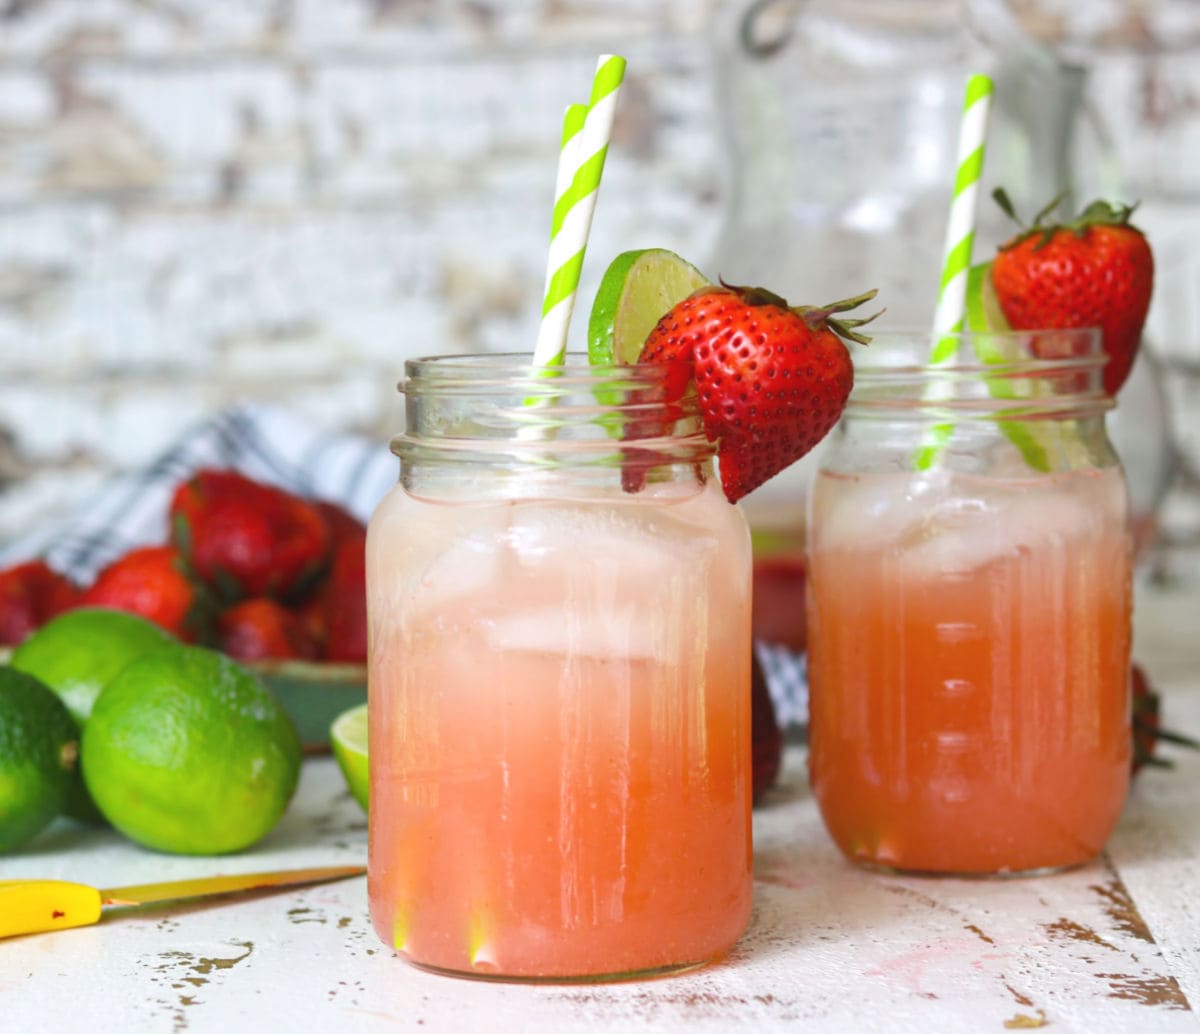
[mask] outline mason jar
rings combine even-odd
[[[1104,416],[1114,403],[1102,390],[1099,332],[1084,330],[957,336],[947,362],[931,366],[929,335],[876,335],[868,348],[855,349],[856,385],[815,478],[809,517],[810,775],[823,820],[842,853],[858,863],[890,870],[967,874],[1035,873],[1076,865],[1098,854],[1113,829],[1127,793],[1130,768],[1131,543],[1125,478],[1105,432]]]
[[[372,920],[382,939],[415,965],[460,974],[535,980],[612,978],[690,968],[726,953],[747,926],[751,901],[750,632],[750,542],[744,518],[723,496],[694,399],[664,404],[662,368],[596,368],[575,357],[551,371],[534,371],[527,356],[467,356],[417,360],[406,367],[406,431],[393,440],[401,477],[370,520],[368,542],[370,830],[369,893]]]

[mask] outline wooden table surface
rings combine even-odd
[[[1139,774],[1121,823],[1103,858],[1079,871],[1038,879],[974,880],[886,877],[863,872],[842,861],[825,834],[805,783],[803,754],[797,747],[788,752],[781,785],[755,814],[755,909],[750,929],[728,959],[690,974],[652,981],[603,985],[533,986],[481,982],[430,975],[408,966],[378,941],[368,921],[364,878],[203,906],[144,908],[88,928],[10,939],[0,944],[0,1031],[234,1032],[291,1030],[352,1031],[727,1031],[886,1032],[977,1031],[1200,1032],[1193,1005],[1200,1005],[1200,756],[1179,755],[1176,769]],[[72,879],[107,886],[228,872],[362,862],[366,854],[366,823],[330,758],[307,760],[297,797],[279,827],[253,851],[222,859],[175,858],[140,850],[113,833],[58,822],[20,854],[0,859],[0,878],[37,877]],[[1139,589],[1135,650],[1164,694],[1168,724],[1200,734],[1200,588],[1187,592]]]

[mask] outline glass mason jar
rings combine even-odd
[[[373,922],[381,938],[416,965],[454,973],[522,979],[603,979],[690,968],[726,953],[747,926],[751,901],[750,632],[750,543],[744,517],[723,496],[693,398],[669,407],[656,400],[664,383],[662,369],[591,367],[572,358],[551,374],[534,372],[527,356],[469,356],[416,360],[406,366],[406,431],[391,443],[401,462],[400,479],[370,520],[368,543],[370,827],[369,894]]]
[[[842,852],[859,863],[891,870],[967,874],[1011,874],[1046,871],[1083,863],[1099,852],[1115,825],[1127,792],[1130,767],[1131,546],[1125,481],[1103,425],[1112,402],[1102,390],[1099,333],[1090,330],[960,336],[949,362],[931,367],[929,335],[878,335],[856,354],[856,384],[816,476],[810,504],[809,668],[811,684],[810,775],[823,820]]]

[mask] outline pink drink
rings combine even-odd
[[[927,334],[881,334],[856,359],[856,384],[810,495],[809,574],[810,775],[823,820],[840,848],[853,860],[890,869],[972,874],[1035,872],[1078,864],[1097,855],[1116,823],[1127,792],[1131,750],[1129,666],[1131,593],[1131,550],[1126,483],[1103,426],[1112,402],[1102,388],[1103,355],[1097,330],[1085,329],[949,336],[954,351],[930,366]]]
[[[430,499],[396,488],[373,517],[369,540],[371,830],[369,902],[378,934],[414,963],[451,971],[532,978],[620,975],[686,967],[724,954],[744,930],[750,910],[749,541],[743,519],[713,480],[653,485],[634,495],[607,489],[594,497]]]

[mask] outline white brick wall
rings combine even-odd
[[[532,0],[438,3],[431,0],[286,0],[248,4],[238,0],[10,0],[0,3],[0,421],[12,442],[0,445],[0,479],[21,489],[0,492],[0,541],[106,472],[141,462],[186,429],[201,414],[240,393],[288,400],[326,423],[383,436],[395,429],[394,383],[406,357],[435,351],[530,349],[537,320],[562,107],[586,96],[596,53],[613,49],[631,60],[585,279],[590,295],[607,254],[654,242],[694,254],[708,250],[715,232],[718,169],[704,56],[705,0]]]
[[[588,299],[609,255],[656,243],[704,261],[715,246],[721,209],[723,163],[707,38],[711,0],[0,0],[0,542],[108,472],[144,461],[204,412],[241,393],[287,400],[327,423],[386,437],[397,417],[392,388],[405,356],[457,350],[529,349],[536,328],[561,111],[567,101],[585,99],[596,53],[615,50],[631,60],[580,295]],[[1200,347],[1166,318],[1200,295],[1193,263],[1200,225],[1170,211],[1147,209],[1169,262],[1163,296],[1182,300],[1152,314],[1152,328],[1169,354]],[[1123,143],[1134,156],[1151,155],[1134,186],[1188,190],[1196,174],[1148,130]],[[1115,118],[1138,125],[1139,63],[1113,60],[1099,94]],[[1073,4],[1044,0],[1055,32],[1071,25]],[[1189,104],[1189,77],[1175,72],[1165,104]],[[1105,4],[1103,32],[1119,31],[1121,3]],[[1200,158],[1200,137],[1179,147]]]

